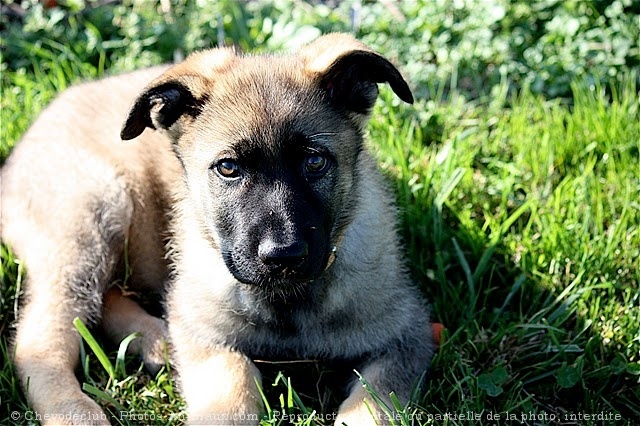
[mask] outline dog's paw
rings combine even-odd
[[[111,426],[108,417],[97,403],[85,394],[81,394],[71,399],[57,402],[43,409],[42,412],[35,412],[42,416],[41,424],[44,426],[53,425],[72,425],[95,426]]]
[[[256,401],[256,397],[246,389],[236,388],[235,392],[227,393],[228,389],[222,389],[220,385],[214,386],[208,385],[209,393],[204,389],[199,400],[192,399],[187,399],[188,415],[188,425],[204,425],[257,426],[259,423],[261,408]],[[213,398],[207,397],[211,395],[217,395]]]
[[[386,422],[376,420],[372,414],[365,408],[364,412],[358,413],[353,412],[349,413],[339,413],[337,417],[336,416],[335,426],[383,426],[387,424]]]
[[[166,323],[161,319],[153,317],[149,319],[149,324],[146,326],[141,339],[139,351],[147,370],[154,376],[166,363],[166,355],[168,352],[168,333]]]
[[[230,411],[228,407],[218,407],[205,412],[189,412],[187,424],[190,425],[208,425],[243,426],[257,426],[259,423],[259,413],[255,410],[244,410],[241,408]]]
[[[366,404],[363,400],[355,402],[353,401],[345,401],[339,410],[335,422],[335,426],[385,426],[390,424],[390,422],[387,415],[376,407],[369,399]]]

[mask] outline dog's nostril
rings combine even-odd
[[[308,245],[302,241],[297,241],[291,244],[279,244],[269,240],[268,240],[261,243],[258,249],[258,255],[260,259],[265,265],[276,268],[290,268],[299,266],[308,257]]]

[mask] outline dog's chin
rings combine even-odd
[[[286,295],[300,292],[303,288],[316,279],[322,274],[324,268],[313,268],[313,270],[306,269],[302,271],[286,269],[282,271],[274,272],[257,267],[241,267],[233,260],[231,256],[224,256],[225,263],[229,271],[236,280],[254,291],[267,292],[275,294]]]
[[[286,271],[279,273],[246,273],[228,265],[230,271],[234,278],[241,283],[255,288],[256,290],[261,289],[267,291],[272,291],[285,293],[289,291],[297,291],[300,287],[304,286],[315,279],[319,274],[308,275],[299,273],[294,271]]]

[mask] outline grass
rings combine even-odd
[[[637,323],[640,318],[640,268],[639,159],[640,137],[637,92],[632,75],[609,93],[602,88],[573,84],[573,106],[535,96],[525,90],[512,98],[501,96],[469,103],[454,99],[417,106],[415,110],[391,112],[389,98],[370,128],[382,166],[395,180],[405,226],[405,235],[415,272],[434,305],[435,317],[446,325],[450,334],[434,363],[431,376],[432,385],[422,405],[425,414],[454,412],[531,414],[535,416],[589,413],[619,413],[629,424],[640,418],[640,333]],[[425,141],[425,123],[438,123],[436,134]]]
[[[430,369],[427,393],[401,412],[398,425],[440,423],[469,424],[461,415],[481,416],[485,422],[539,424],[602,424],[617,418],[619,424],[633,424],[640,419],[640,140],[637,75],[629,74],[610,86],[598,87],[576,79],[571,87],[571,100],[548,100],[524,88],[513,94],[504,87],[490,97],[468,100],[455,91],[446,94],[434,90],[435,96],[411,106],[400,105],[389,90],[383,90],[369,127],[369,141],[384,172],[395,185],[409,261],[416,280],[433,305],[433,320],[446,324],[445,339]],[[184,407],[168,366],[151,378],[137,360],[124,358],[119,348],[105,347],[98,335],[95,351],[86,344],[79,375],[85,390],[113,415],[114,424],[182,424]],[[38,55],[29,71],[3,68],[1,109],[0,154],[3,159],[46,103],[71,83],[101,74],[101,67],[82,63],[70,53],[64,56]],[[2,246],[0,322],[0,424],[8,424],[11,412],[22,414],[16,424],[27,424],[28,406],[18,385],[8,352],[24,270],[7,248]],[[264,385],[267,410],[262,425],[315,424],[314,416],[327,415],[335,404],[330,395],[306,390],[305,375],[279,374],[287,365],[260,365],[272,371]],[[317,417],[321,424],[331,424],[330,417]]]

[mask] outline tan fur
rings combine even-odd
[[[227,48],[196,53],[172,68],[160,67],[80,85],[65,92],[43,112],[2,167],[1,237],[27,265],[26,295],[21,307],[15,344],[15,363],[30,404],[39,413],[88,415],[70,424],[109,424],[98,405],[82,393],[73,371],[78,361],[79,337],[72,324],[73,317],[103,328],[115,342],[134,331],[143,335],[130,346],[153,371],[163,364],[166,349],[164,321],[152,316],[115,286],[130,272],[126,290],[163,295],[170,282],[166,300],[170,341],[192,424],[256,424],[262,406],[258,388],[262,377],[251,359],[258,357],[322,359],[352,363],[387,402],[390,390],[406,402],[414,382],[427,367],[433,351],[427,308],[408,276],[397,237],[394,201],[371,156],[362,149],[362,133],[378,91],[375,83],[387,82],[404,101],[412,102],[411,93],[395,66],[347,34],[330,34],[288,56],[245,56]],[[323,236],[308,242],[315,257],[307,261],[310,277],[288,286],[261,287],[280,277],[251,266],[257,255],[251,251],[254,237],[264,246],[261,225],[277,239],[301,226],[295,219],[311,200],[298,205],[297,197],[312,192],[323,204],[307,211],[311,219],[319,207],[331,212],[331,227],[321,230],[324,218],[305,232]],[[288,180],[292,169],[274,181],[257,177],[282,172],[297,139],[330,151],[334,162],[327,177],[310,184]],[[252,185],[231,185],[215,174],[217,160],[237,157],[242,149],[261,154]],[[340,409],[338,420],[355,425],[374,424],[364,401],[370,398],[353,375],[348,396]],[[231,232],[242,242],[234,247],[242,271],[230,270],[225,232]],[[255,284],[239,280],[240,273],[258,277]],[[258,219],[236,206],[244,203]],[[255,185],[262,185],[264,193],[251,193]]]
[[[128,350],[141,355],[146,367],[155,374],[166,362],[167,349],[165,340],[167,334],[166,325],[164,321],[147,313],[140,305],[124,295],[119,288],[115,287],[107,291],[103,299],[102,327],[112,341],[119,342],[133,333],[141,333],[140,337],[130,342]]]
[[[158,231],[166,227],[167,200],[157,199],[157,193],[168,193],[164,187],[179,174],[179,165],[165,139],[153,134],[144,135],[136,144],[123,144],[116,139],[123,116],[135,96],[150,80],[166,70],[161,67],[74,87],[64,93],[46,109],[12,152],[1,172],[1,222],[2,238],[27,265],[26,294],[20,308],[15,345],[15,364],[31,405],[36,413],[65,416],[70,413],[93,413],[89,418],[107,419],[96,403],[82,392],[73,372],[78,360],[80,339],[71,322],[78,315],[87,325],[99,321],[102,308],[102,295],[122,268],[125,241],[130,255],[133,288],[142,291],[160,291],[167,277],[164,246],[166,235]],[[105,316],[105,327],[110,329],[110,318],[119,321],[118,312]],[[105,419],[86,424],[109,424]],[[163,362],[158,356],[150,356],[157,362]],[[164,176],[157,175],[156,170],[163,170]],[[116,333],[121,338],[124,330]]]
[[[238,352],[225,350],[213,350],[200,353],[196,350],[190,350],[181,361],[180,375],[184,397],[189,405],[189,423],[205,425],[212,424],[237,425],[256,424],[262,409],[261,397],[257,387],[261,384],[261,375],[256,366],[244,355]]]

